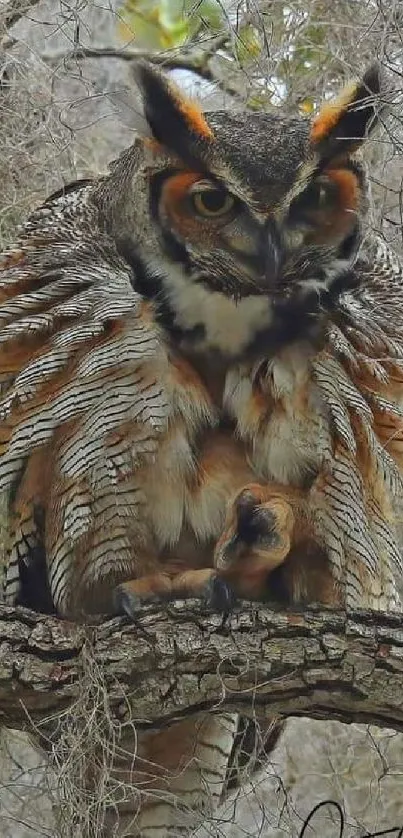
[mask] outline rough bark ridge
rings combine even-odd
[[[149,606],[134,625],[120,618],[88,626],[78,625],[22,609],[0,608],[0,720],[11,726],[21,726],[63,709],[79,695],[83,661],[89,654],[102,672],[111,707],[119,714],[128,701],[139,727],[163,724],[201,709],[231,708],[263,718],[277,714],[285,716],[297,715],[370,723],[403,731],[403,621],[402,616],[361,611],[348,614],[333,610],[280,611],[244,603],[226,619],[216,614],[208,614],[195,602],[178,602],[164,609]]]

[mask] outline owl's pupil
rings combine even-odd
[[[202,203],[206,210],[212,213],[218,212],[222,209],[224,205],[226,200],[226,196],[225,192],[217,189],[215,190],[209,190],[204,192],[200,194],[200,198]]]

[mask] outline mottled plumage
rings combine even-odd
[[[374,99],[382,84],[376,66],[312,121],[272,114],[202,113],[157,72],[142,64],[138,75],[152,138],[138,139],[102,179],[79,183],[51,198],[30,217],[15,248],[2,257],[0,279],[0,487],[9,499],[10,519],[5,601],[52,606],[61,614],[78,616],[117,608],[133,616],[140,601],[155,596],[201,596],[224,608],[233,594],[258,599],[270,596],[287,601],[318,601],[392,609],[398,607],[401,584],[403,432],[403,274],[396,256],[366,230],[367,189],[359,148],[375,123]],[[180,771],[174,785],[183,805],[212,812],[225,785],[238,724],[237,716],[229,714],[145,737],[138,753],[158,753],[165,768]],[[147,805],[139,816],[140,834],[158,836],[181,827],[180,811]],[[181,745],[177,754],[169,737]]]

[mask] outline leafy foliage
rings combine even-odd
[[[154,51],[176,48],[195,40],[205,34],[214,34],[221,30],[225,23],[225,16],[221,4],[216,0],[201,0],[195,4],[194,0],[126,0],[120,11],[121,21],[119,25],[119,33],[121,38],[126,41],[134,41],[139,48],[147,49]]]

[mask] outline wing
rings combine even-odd
[[[357,270],[361,273],[358,289],[345,296],[337,323],[332,324],[327,348],[313,362],[314,379],[328,412],[332,434],[332,448],[323,451],[323,469],[312,493],[317,529],[326,545],[336,578],[340,579],[345,564],[347,604],[389,610],[398,606],[402,590],[403,569],[402,565],[403,449],[403,271],[396,257],[382,242],[378,242],[366,260],[358,263]]]
[[[236,421],[239,437],[252,441],[251,457],[256,474],[270,485],[273,480],[284,487],[284,501],[293,504],[289,487],[305,488],[306,506],[293,537],[295,544],[309,522],[316,545],[323,549],[331,565],[332,586],[328,584],[328,565],[321,560],[324,577],[299,546],[294,564],[289,563],[287,584],[292,598],[321,601],[326,590],[330,600],[345,598],[347,606],[390,610],[400,606],[403,584],[402,552],[403,546],[403,274],[397,258],[380,245],[357,265],[357,288],[342,297],[337,311],[327,326],[327,335],[321,352],[311,346],[295,345],[251,369],[231,371],[227,377],[225,398],[227,408]]]
[[[135,472],[154,455],[158,437],[167,426],[170,405],[167,355],[156,328],[150,306],[133,290],[131,269],[121,261],[110,240],[102,234],[87,198],[91,187],[84,186],[43,206],[30,218],[17,248],[4,255],[0,263],[0,456],[0,490],[8,494],[12,521],[6,582],[6,602],[17,600],[22,568],[47,553],[50,588],[54,603],[62,614],[69,610],[73,591],[87,587],[109,572],[112,561],[117,572],[125,568],[131,556],[130,543],[135,537],[140,542],[146,538],[140,510],[143,499]]]

